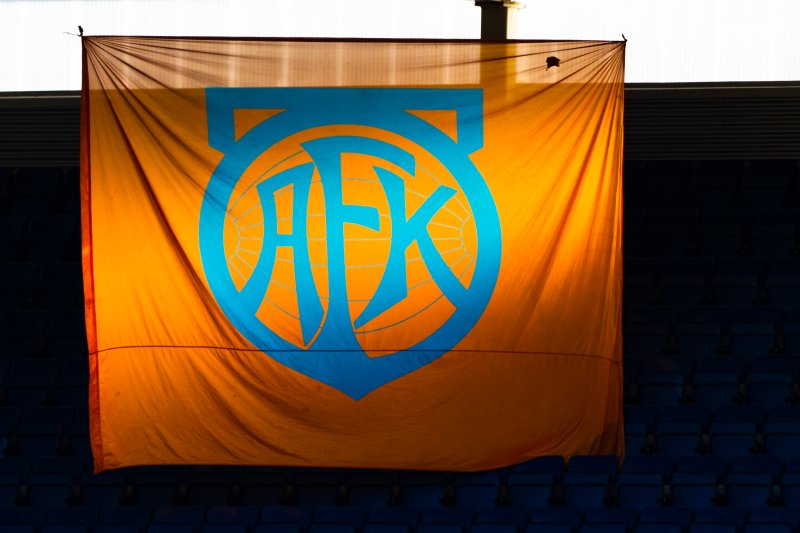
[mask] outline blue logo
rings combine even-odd
[[[357,399],[430,363],[455,347],[473,328],[489,302],[497,280],[501,254],[500,222],[492,194],[469,156],[483,146],[482,90],[474,89],[332,88],[207,88],[206,95],[210,146],[224,154],[206,188],[199,221],[199,240],[202,263],[210,289],[227,318],[247,340],[279,363]],[[236,123],[252,124],[247,130]]]

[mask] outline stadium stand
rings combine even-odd
[[[81,304],[77,168],[0,168],[0,498],[0,532],[49,532],[211,533],[284,531],[322,533],[467,532],[483,533],[546,532],[788,532],[800,529],[800,174],[796,160],[639,162],[626,167],[625,300],[625,407],[627,458],[620,467],[615,457],[544,457],[495,471],[474,473],[410,472],[253,467],[139,467],[92,475],[88,436],[86,343]]]

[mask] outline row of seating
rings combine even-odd
[[[638,511],[624,508],[593,508],[583,511],[572,508],[545,508],[524,512],[514,509],[483,508],[471,513],[463,509],[434,508],[421,511],[403,508],[364,509],[325,507],[314,510],[299,508],[242,506],[238,507],[216,506],[207,509],[190,507],[180,508],[165,506],[151,509],[147,507],[107,508],[0,509],[0,521],[23,528],[5,531],[33,531],[39,525],[42,533],[58,531],[81,532],[144,532],[219,533],[256,531],[348,533],[358,531],[365,533],[399,533],[413,530],[419,533],[458,533],[470,531],[484,533],[544,532],[575,533],[671,532],[776,533],[793,531],[800,519],[797,509],[758,507],[750,510],[735,508],[649,508]],[[68,525],[76,527],[64,529]]]
[[[800,258],[792,257],[769,259],[762,257],[674,257],[666,258],[626,258],[624,265],[624,296],[626,306],[639,305],[675,305],[679,306],[708,305],[741,306],[774,304],[789,308],[796,304],[797,288],[800,283]]]
[[[20,216],[0,216],[0,242],[2,250],[0,254],[0,261],[17,262],[33,261],[38,262],[79,261],[80,242],[81,236],[80,218],[78,213],[71,214]]]
[[[667,481],[660,473],[621,472],[612,481],[602,474],[566,473],[558,483],[542,475],[512,473],[507,484],[383,484],[285,483],[273,482],[266,476],[256,476],[233,483],[216,480],[189,482],[177,480],[174,476],[138,474],[136,481],[122,482],[101,478],[86,477],[77,479],[67,474],[48,472],[31,472],[23,481],[0,479],[0,507],[20,506],[55,507],[175,506],[180,507],[226,505],[307,507],[316,508],[332,505],[349,508],[366,508],[407,507],[412,509],[459,508],[472,511],[488,507],[512,508],[524,511],[547,507],[572,507],[583,509],[598,507],[621,507],[640,510],[656,506],[695,509],[705,507],[746,507],[767,506],[800,509],[800,472],[787,472],[777,477],[768,472],[735,471],[720,475],[713,471],[681,471],[672,473]]]
[[[82,276],[81,264],[77,261],[38,264],[28,262],[14,263],[0,263],[0,297],[3,303],[2,307],[5,311],[21,309],[48,309],[77,308],[83,305]]]
[[[701,161],[697,162],[679,161],[626,162],[624,169],[626,204],[636,206],[645,206],[650,209],[692,207],[708,208],[747,207],[759,207],[800,206],[800,187],[798,183],[798,163],[790,160],[758,161]]]

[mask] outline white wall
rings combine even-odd
[[[0,91],[75,90],[80,86],[80,39],[64,32],[76,33],[80,23],[88,34],[326,37],[423,38],[476,39],[480,34],[480,11],[471,0],[0,0]],[[525,0],[528,6],[518,13],[518,39],[620,39],[623,32],[628,39],[626,82],[765,81],[800,80],[800,0],[559,0],[555,1]]]

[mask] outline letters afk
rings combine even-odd
[[[433,360],[455,346],[477,321],[492,293],[498,273],[501,243],[498,215],[490,192],[468,155],[482,146],[482,95],[480,90],[436,89],[211,89],[207,90],[210,144],[226,154],[209,182],[200,218],[200,249],[207,278],[217,301],[234,324],[253,344],[282,363],[356,398]],[[299,146],[312,160],[274,173],[256,185],[263,216],[262,250],[243,289],[237,289],[225,254],[223,234],[228,203],[223,200],[231,196],[239,176],[264,149],[295,133],[351,123],[398,134],[427,150],[445,164],[466,195],[479,237],[473,257],[460,237],[449,237],[443,253],[427,228],[458,192],[440,182],[413,212],[408,209],[406,180],[418,175],[415,155],[391,142],[362,135],[314,135]],[[430,337],[387,356],[368,357],[357,337],[376,318],[406,299],[416,287],[409,284],[407,268],[408,250],[414,244],[430,277],[423,282],[436,286],[455,311]],[[290,248],[302,338],[300,347],[287,342],[256,316],[275,272],[279,246]],[[365,308],[353,315],[349,299],[347,267],[362,267],[357,258],[346,257],[346,225],[358,225],[379,236],[382,226],[388,226],[388,254],[375,254],[373,270],[379,270],[379,282]],[[308,243],[309,196],[314,178],[322,185],[328,294],[327,309],[323,308],[312,271]],[[343,192],[345,155],[373,159],[372,169],[351,179],[373,179],[388,209],[383,218],[377,206],[347,203]],[[233,142],[232,107],[280,108],[281,112]],[[406,110],[438,108],[455,111],[460,143]],[[475,261],[473,279],[467,288],[447,262],[448,249],[457,243],[464,249],[462,262]],[[279,232],[276,195],[291,188],[291,233]],[[452,226],[452,235],[462,228]]]

